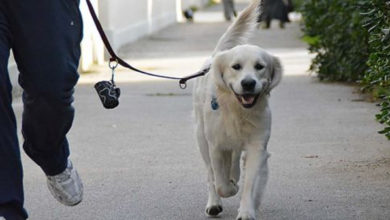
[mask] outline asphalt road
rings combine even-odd
[[[62,206],[53,199],[46,188],[45,177],[38,167],[23,153],[26,206],[32,220],[190,220],[207,219],[204,210],[207,200],[206,173],[198,151],[194,143],[192,118],[191,89],[180,90],[176,82],[149,79],[121,69],[118,74],[118,83],[122,89],[121,104],[116,110],[106,110],[102,108],[91,83],[109,77],[105,65],[94,69],[94,73],[82,76],[75,95],[76,118],[69,136],[72,152],[71,157],[84,182],[85,191],[84,202],[72,208]],[[261,219],[390,219],[390,142],[376,132],[382,127],[374,120],[374,115],[378,110],[373,103],[363,102],[353,86],[319,82],[307,73],[311,58],[300,40],[299,24],[293,22],[284,30],[279,30],[276,23],[271,30],[259,30],[252,42],[260,45],[281,58],[285,68],[285,75],[281,85],[274,90],[271,96],[271,104],[273,116],[272,133],[269,148],[272,155],[269,161],[270,177],[260,214]],[[173,25],[156,34],[122,48],[121,53],[134,64],[142,68],[164,73],[179,73],[183,75],[197,70],[213,49],[216,41],[229,24],[224,22],[211,21],[201,23]],[[224,210],[220,219],[235,219],[239,203],[239,196],[223,200]],[[19,121],[22,109],[21,101],[16,99],[14,107]],[[208,10],[205,15],[218,11]],[[214,14],[216,18],[222,15]]]

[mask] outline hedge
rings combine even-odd
[[[362,91],[370,91],[379,101],[380,111],[376,116],[377,120],[386,126],[383,130],[379,132],[385,135],[390,139],[390,0],[306,0],[301,8],[304,21],[303,30],[305,35],[304,39],[309,45],[309,50],[317,55],[312,62],[310,69],[318,73],[320,80],[358,82],[362,87]]]

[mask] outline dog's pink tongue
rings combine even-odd
[[[248,96],[246,97],[242,96],[241,99],[243,104],[252,104],[253,103],[255,98],[253,96],[249,96],[248,98]]]

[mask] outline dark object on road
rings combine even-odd
[[[234,0],[223,0],[223,2],[224,16],[226,21],[230,21],[233,15],[235,17],[237,16],[237,12],[236,12],[234,4]]]
[[[192,9],[188,9],[184,11],[183,12],[183,16],[188,20],[186,21],[193,22],[193,16],[194,14]]]
[[[263,13],[259,16],[258,20],[259,24],[261,22],[265,22],[265,24],[264,28],[268,29],[269,27],[270,29],[271,21],[272,19],[276,19],[280,21],[281,22],[279,24],[280,28],[284,28],[285,23],[290,21],[288,17],[288,13],[292,11],[293,11],[293,5],[292,0],[264,0],[263,7]]]
[[[111,81],[102,81],[95,84],[95,88],[104,107],[108,109],[112,109],[118,106],[119,104],[120,89],[115,86]]]

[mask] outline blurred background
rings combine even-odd
[[[142,37],[149,35],[177,22],[184,22],[188,21],[187,12],[192,13],[188,16],[196,16],[196,12],[200,9],[217,4],[222,4],[221,0],[146,0],[142,1],[134,0],[91,0],[107,35],[114,49],[117,50],[124,46],[133,42]],[[84,36],[82,44],[82,56],[80,64],[80,71],[84,72],[89,70],[93,64],[103,64],[105,50],[91,18],[87,7],[85,1],[81,1],[81,10],[83,15],[84,27]],[[198,21],[223,21],[223,12],[220,13],[210,13],[206,15],[206,19],[198,18]],[[14,82],[16,80],[17,70],[12,58],[11,57],[10,70]],[[235,0],[234,4],[246,3],[250,2],[250,0]],[[297,9],[303,0],[294,0],[293,2]],[[239,11],[241,8],[237,8],[235,12]],[[297,14],[293,14],[293,20]]]

